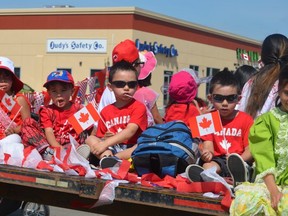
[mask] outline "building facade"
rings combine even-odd
[[[34,9],[0,10],[0,55],[9,57],[14,61],[17,75],[26,83],[37,91],[41,91],[48,74],[57,69],[65,69],[70,71],[76,81],[80,81],[100,70],[112,64],[111,56],[114,46],[125,39],[134,40],[139,50],[150,50],[154,52],[157,59],[157,66],[152,75],[152,88],[160,94],[157,104],[160,109],[164,107],[168,99],[167,90],[172,74],[183,68],[192,68],[198,71],[200,77],[209,76],[227,66],[231,71],[243,63],[257,66],[261,47],[261,43],[258,41],[206,27],[174,18],[133,7],[126,8],[48,8]],[[198,97],[206,98],[207,86],[204,84],[199,87]]]

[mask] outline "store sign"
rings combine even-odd
[[[140,43],[140,41],[141,40],[137,39],[135,41],[136,46],[139,51],[145,51],[143,50],[152,51],[155,55],[158,54],[163,54],[167,56],[165,57],[174,57],[178,56],[178,51],[173,44],[169,46],[164,46],[163,44],[156,42],[149,42],[144,41],[144,43]]]
[[[106,53],[107,51],[107,40],[89,39],[51,39],[47,40],[47,52],[50,53]]]

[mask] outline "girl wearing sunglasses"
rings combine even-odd
[[[138,83],[139,87],[136,92],[134,96],[135,99],[141,102],[146,106],[147,110],[148,126],[153,126],[151,125],[163,123],[163,120],[161,115],[160,114],[156,103],[159,96],[159,94],[149,87],[151,84],[152,73],[155,69],[157,64],[157,61],[155,56],[152,51],[145,51],[141,53],[139,53],[139,55],[141,62],[145,63],[141,68],[140,73],[138,77]]]

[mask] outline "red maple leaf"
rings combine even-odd
[[[9,106],[11,106],[12,105],[11,100],[11,98],[5,98],[5,103]]]
[[[84,123],[88,121],[89,118],[89,114],[87,113],[82,113],[81,111],[79,121]]]
[[[211,120],[206,120],[208,119],[204,117],[200,123],[198,124],[204,129],[205,129],[209,128],[212,123]]]

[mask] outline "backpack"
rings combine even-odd
[[[198,147],[197,140],[192,138],[190,129],[186,125],[183,121],[173,121],[162,124],[157,124],[153,126],[148,127],[139,137],[137,141],[138,145],[132,154],[132,162],[135,169],[138,175],[141,176],[147,173],[153,173],[157,174],[162,179],[165,175],[169,175],[175,177],[177,174],[185,172],[187,166],[196,162],[198,155]]]

